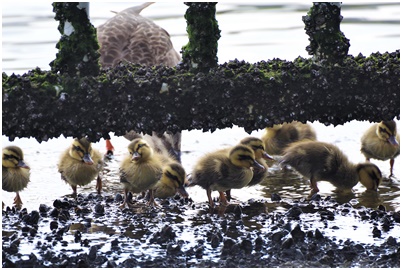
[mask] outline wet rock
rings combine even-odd
[[[293,230],[291,232],[292,238],[296,241],[303,241],[305,236],[305,234],[301,229],[300,225],[298,223]]]
[[[74,237],[74,242],[77,243],[81,242],[81,232],[77,230],[76,232],[75,230]]]
[[[396,246],[398,243],[396,239],[394,237],[390,236],[389,236],[386,241],[387,244],[392,246]]]
[[[253,249],[253,243],[249,240],[248,239],[244,239],[241,243],[240,246],[243,251],[247,254],[251,254],[251,253]]]
[[[320,212],[321,220],[331,220],[331,221],[335,219],[335,215],[334,212],[328,210],[324,210]]]
[[[281,244],[281,249],[289,249],[294,243],[294,241],[292,237],[288,237],[284,239]]]
[[[324,237],[320,230],[318,229],[316,229],[314,235],[316,239],[323,239]]]
[[[320,201],[321,200],[321,196],[317,193],[316,193],[312,195],[310,199],[312,201]]]
[[[288,235],[288,232],[283,230],[278,232],[277,232],[272,235],[272,241],[276,243],[277,243],[281,242],[282,238],[287,235]]]
[[[271,196],[271,200],[274,201],[280,201],[281,199],[280,195],[279,195],[276,193],[272,193]]]
[[[380,230],[376,227],[374,227],[372,231],[373,237],[376,238],[380,238],[382,233],[381,234],[381,230]]]
[[[26,223],[30,225],[38,224],[40,216],[38,211],[34,210],[28,215],[23,216],[22,220]]]
[[[50,229],[53,230],[58,228],[58,222],[56,221],[51,221],[50,224]]]
[[[88,254],[88,258],[89,260],[94,261],[96,259],[97,255],[98,248],[95,246],[91,246],[91,247]]]
[[[99,215],[103,215],[105,214],[105,210],[103,205],[99,204],[98,203],[95,207],[95,213]]]
[[[303,212],[301,208],[297,206],[292,206],[286,213],[287,216],[294,219],[299,219],[299,217]]]
[[[45,213],[49,211],[50,207],[44,204],[40,204],[39,208],[39,212],[41,213]]]

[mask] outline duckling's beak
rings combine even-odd
[[[266,160],[273,160],[275,159],[264,151],[262,157]]]
[[[182,185],[177,188],[177,192],[184,198],[187,198],[189,195],[185,189],[183,185]]]
[[[265,170],[265,167],[256,161],[254,159],[253,168],[254,168],[258,170]]]
[[[141,156],[138,152],[134,152],[132,156],[132,161],[136,161],[141,158]]]
[[[390,136],[388,139],[388,141],[390,144],[395,146],[395,147],[399,145],[399,144],[396,139],[395,136]]]
[[[25,164],[23,160],[19,160],[19,161],[17,165],[18,167],[23,168],[30,169],[30,167],[29,166]]]
[[[92,165],[94,163],[92,159],[93,158],[91,158],[89,153],[88,153],[84,154],[84,155],[82,159],[83,162],[88,165]]]

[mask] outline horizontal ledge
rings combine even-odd
[[[327,125],[338,125],[353,120],[377,121],[391,119],[400,115],[400,51],[389,53],[376,53],[369,56],[347,56],[341,65],[318,66],[312,59],[296,58],[293,62],[276,59],[251,64],[243,61],[234,60],[211,69],[207,72],[191,72],[183,63],[173,68],[157,66],[148,68],[143,66],[126,63],[122,63],[113,68],[101,70],[98,76],[76,77],[36,69],[22,75],[8,75],[3,72],[3,133],[12,140],[17,137],[34,137],[40,142],[60,135],[77,137],[87,136],[94,141],[109,137],[108,132],[114,132],[118,137],[130,130],[148,133],[167,130],[172,131],[199,129],[212,131],[237,125],[249,132],[286,121],[298,120],[302,122],[311,121],[318,121]]]

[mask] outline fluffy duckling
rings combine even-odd
[[[23,151],[19,147],[15,146],[8,146],[3,148],[2,155],[2,189],[8,192],[16,192],[16,196],[14,199],[14,203],[18,206],[22,206],[22,201],[20,197],[19,192],[26,188],[28,184],[30,175],[30,169],[28,165],[24,161]]]
[[[363,163],[355,164],[351,163],[341,150],[337,146],[324,142],[308,141],[294,143],[284,150],[284,155],[280,165],[289,165],[305,177],[310,180],[312,190],[311,195],[318,192],[317,181],[323,180],[328,181],[336,187],[340,189],[352,189],[359,181],[369,190],[377,190],[382,178],[381,172],[377,166],[371,163]]]
[[[253,171],[251,167],[258,169],[266,169],[256,161],[254,151],[248,146],[239,144],[231,149],[230,152],[220,150],[207,154],[198,160],[192,172],[191,180],[189,178],[189,186],[199,185],[206,190],[210,206],[213,207],[214,205],[211,195],[211,191],[215,190],[219,192],[221,204],[226,205],[228,204],[227,200],[223,192],[232,189],[239,189],[249,184],[253,176]]]
[[[154,197],[164,199],[171,197],[178,193],[183,197],[186,198],[188,197],[188,194],[184,187],[186,179],[186,174],[184,169],[182,165],[176,162],[171,162],[164,166],[162,175],[160,179],[156,184],[154,188]]]
[[[140,64],[147,66],[161,65],[171,67],[177,65],[181,60],[181,56],[174,48],[168,32],[156,24],[151,20],[140,15],[141,11],[153,3],[144,3],[144,4],[126,9],[118,13],[103,24],[97,27],[97,35],[100,46],[100,62],[103,67],[112,67],[123,61]],[[114,148],[110,141],[106,139],[107,156],[112,157]],[[182,133],[178,133],[179,138]],[[173,148],[175,152],[178,148]],[[180,153],[180,144],[178,150]]]
[[[297,121],[293,121],[290,123],[285,123],[266,128],[264,134],[262,135],[262,139],[264,143],[266,152],[271,155],[283,155],[283,150],[290,144],[294,142],[305,140],[309,140],[316,141],[316,133],[311,125],[306,123],[306,124]]]
[[[266,162],[266,160],[273,160],[273,158],[265,152],[265,147],[263,142],[261,139],[254,137],[246,137],[240,141],[240,144],[242,144],[250,147],[254,152],[255,158],[257,162],[261,164],[261,165],[265,168],[260,170],[256,170],[253,172],[253,176],[251,180],[247,185],[247,186],[251,186],[259,184],[267,175],[268,173],[268,166]],[[228,190],[225,192],[228,200],[230,201],[231,197],[231,192],[232,191]]]
[[[371,158],[384,161],[390,159],[390,176],[394,175],[393,174],[394,159],[399,155],[400,151],[400,137],[396,129],[396,121],[382,121],[373,125],[365,132],[361,139],[361,151],[366,158],[366,161],[370,161],[370,157]]]
[[[156,184],[161,178],[163,170],[163,164],[169,162],[168,158],[155,153],[148,143],[148,142],[141,138],[139,138],[134,140],[128,145],[129,155],[125,158],[123,160],[120,167],[120,182],[124,185],[125,201],[120,207],[124,207],[128,203],[128,192],[139,193],[149,190],[149,204],[154,204],[154,194],[153,190]]]
[[[102,186],[102,182],[99,174],[103,167],[103,163],[102,156],[98,150],[92,148],[91,142],[86,138],[80,138],[82,139],[75,138],[73,141],[71,146],[62,153],[58,166],[59,171],[63,180],[70,184],[73,190],[73,194],[77,195],[77,185],[83,186],[89,184],[95,177],[97,178],[96,189],[99,195],[101,192]]]

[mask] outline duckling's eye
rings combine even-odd
[[[384,133],[388,135],[388,136],[392,136],[391,135],[385,128],[381,128],[381,126],[379,129],[381,133]]]
[[[84,153],[84,152],[79,146],[75,146],[74,144],[73,148],[74,150],[80,152]]]
[[[238,158],[240,160],[253,160],[252,157],[251,157],[247,155],[239,155]]]
[[[5,160],[15,159],[18,160],[15,156],[6,154],[3,155]]]
[[[165,173],[167,177],[168,177],[180,183],[180,182],[177,176],[174,175],[168,171],[165,172]]]

